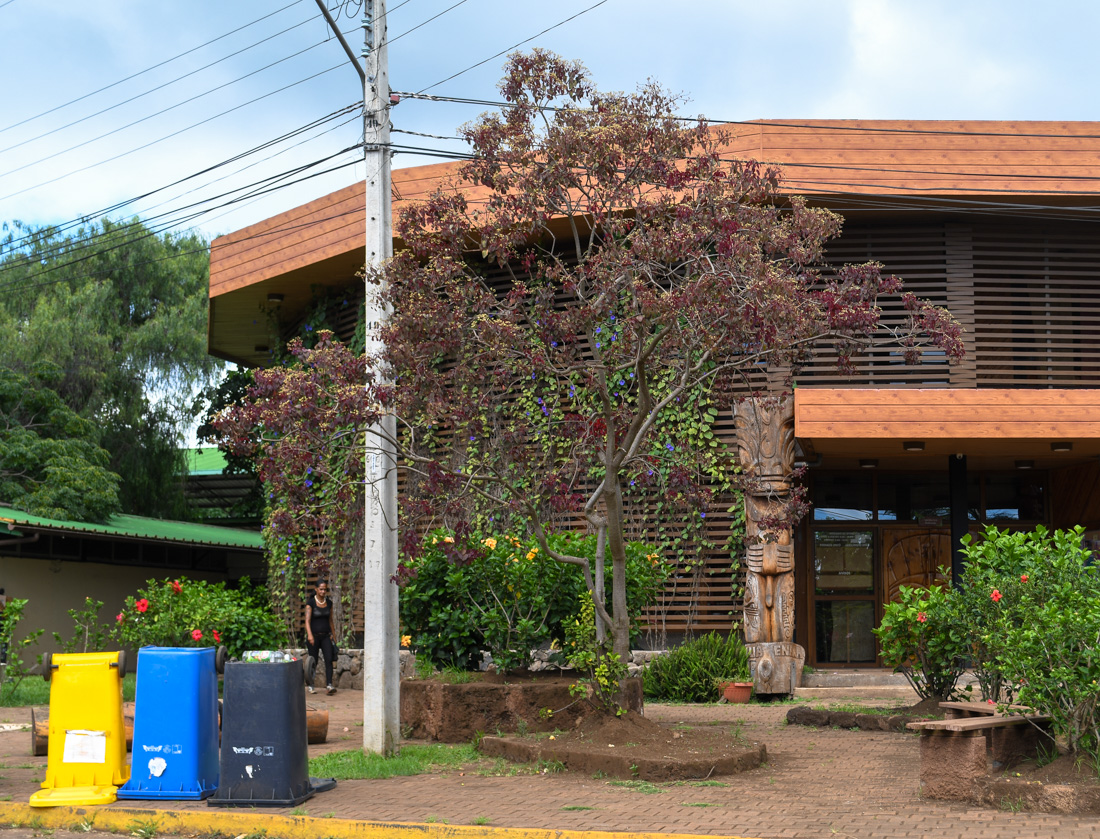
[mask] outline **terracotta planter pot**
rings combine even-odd
[[[723,684],[722,689],[722,696],[728,702],[742,704],[750,701],[753,686],[751,682],[728,682]]]

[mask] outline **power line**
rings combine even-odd
[[[159,233],[212,212],[274,190],[270,188],[259,190],[263,186],[305,171],[360,147],[352,146],[320,159],[233,189],[227,192],[155,215],[117,226],[119,231],[134,227],[143,227]],[[61,253],[74,254],[97,246],[91,242],[72,248],[66,248],[67,242],[60,242],[56,248],[34,253],[34,258],[38,260],[56,257]],[[283,185],[287,187],[342,168],[352,164],[342,164],[336,167],[315,173]],[[202,210],[197,210],[183,217],[169,218],[187,210],[191,210],[222,198],[229,199],[218,205]],[[59,266],[53,266],[43,272],[48,273],[95,256],[92,254]],[[0,264],[0,275],[10,270],[14,270],[14,266],[6,268]],[[38,233],[41,229],[23,237],[24,242]],[[231,198],[235,194],[246,190],[253,190],[246,194]],[[9,251],[9,256],[14,256],[19,250],[14,248]],[[51,228],[44,228],[50,232],[64,232]],[[154,222],[164,219],[159,228]]]
[[[144,227],[146,232],[139,236],[129,239],[69,261],[42,269],[27,279],[37,279],[43,276],[67,269],[116,250],[127,247],[152,236],[157,236],[182,223],[189,222],[206,214],[250,198],[260,196],[332,172],[357,164],[361,162],[358,157],[352,160],[324,170],[310,174],[291,182],[256,190],[246,195],[230,199],[215,207],[193,213],[182,219],[177,219],[159,227],[146,225],[138,221],[137,225]],[[0,289],[6,292],[44,287],[62,282],[84,279],[98,279],[94,273],[75,277],[67,275],[58,279],[40,282],[29,282],[15,281],[7,283],[0,283]],[[8,259],[13,263],[6,266],[0,264],[0,274],[26,267],[26,263],[15,261],[16,254],[9,254]],[[284,173],[264,180],[270,181],[288,174]],[[302,171],[318,162],[291,171]],[[123,231],[136,225],[127,225],[117,229]],[[330,157],[335,157],[350,150],[346,149]],[[317,220],[311,220],[308,224],[314,224]]]
[[[324,44],[322,41],[291,54],[233,80],[222,84],[170,106],[124,125],[113,129],[98,136],[81,142],[68,148],[48,155],[0,174],[0,178],[22,171],[118,133],[148,120],[162,115],[257,74],[294,58]]]
[[[110,106],[33,137],[26,139],[0,150],[0,154],[10,151],[64,130],[128,104],[206,70],[218,64],[242,54],[273,39],[313,21],[312,17],[281,31],[194,70],[190,71],[171,80]],[[276,62],[265,67],[230,82],[217,87],[158,112],[116,130],[122,130],[145,120],[159,115],[171,109],[195,100],[201,96],[247,78],[280,62]],[[81,145],[92,142],[116,132],[109,132],[72,148],[77,148]],[[281,60],[286,60],[300,54],[300,52]],[[326,42],[322,41],[313,46],[320,46]],[[68,149],[55,154],[61,154],[73,149]],[[31,163],[26,166],[35,165]]]
[[[460,0],[455,4],[400,34],[388,39],[383,43],[387,46],[395,42],[401,38],[419,29],[467,2],[469,0]],[[393,10],[388,10],[387,15],[388,13]]]
[[[83,223],[90,219],[105,216],[153,195],[207,174],[285,141],[361,108],[362,102],[353,103],[286,133],[196,172],[131,198],[116,203],[91,213],[84,214],[75,219],[51,226],[61,232]],[[15,240],[12,244],[16,245],[22,240]]]
[[[91,92],[10,125],[0,128],[0,133],[15,128],[64,108],[124,83],[146,73],[170,63],[250,27],[284,11],[304,0],[292,0],[294,1],[251,22],[174,56]]]
[[[56,182],[106,163],[112,162],[135,152],[145,149],[252,104],[319,77],[335,70],[344,65],[336,65],[329,68],[238,105],[186,127],[127,151],[106,159],[68,172],[51,179],[0,197],[0,201],[8,199]]]
[[[421,89],[419,94],[443,84],[509,52],[581,16],[606,3],[608,0],[598,0],[598,2],[567,18],[518,43],[460,71],[440,81]]]

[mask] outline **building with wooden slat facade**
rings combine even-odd
[[[795,533],[797,638],[815,666],[871,665],[878,654],[871,631],[898,585],[933,581],[938,566],[950,566],[957,537],[990,523],[1008,527],[1083,525],[1100,548],[1100,205],[1100,123],[885,121],[762,121],[730,126],[729,154],[778,165],[784,175],[784,189],[844,215],[844,231],[830,246],[826,258],[836,265],[874,260],[905,281],[906,289],[948,308],[965,329],[966,359],[956,367],[930,353],[919,366],[907,366],[894,349],[873,350],[858,361],[853,375],[840,376],[825,353],[799,375],[794,395],[795,435],[814,507]],[[209,351],[247,366],[262,364],[274,342],[293,331],[319,287],[354,288],[363,259],[363,184],[356,184],[222,238],[211,245]],[[652,625],[674,633],[728,629],[740,616],[729,556],[711,556],[702,574],[670,584],[664,603],[647,618]],[[394,210],[428,193],[458,165],[442,164],[394,171]],[[708,519],[716,537],[729,529],[720,498]],[[885,306],[884,327],[902,316],[901,305]],[[279,300],[276,331],[262,312],[276,312],[268,296]],[[732,438],[733,418],[720,418],[717,430]]]

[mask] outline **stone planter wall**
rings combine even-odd
[[[363,684],[362,661],[362,649],[340,649],[334,667],[333,684],[339,689],[362,690]],[[639,677],[650,662],[655,658],[664,654],[664,651],[639,651],[632,651],[632,660],[628,665],[628,677]],[[563,669],[549,662],[552,652],[548,650],[533,650],[529,669],[534,672]],[[400,653],[400,678],[409,678],[415,675],[415,655],[403,649]],[[315,687],[325,687],[325,673],[323,663],[319,661],[315,681]],[[305,649],[288,649],[283,651],[304,659],[306,653]],[[486,670],[491,666],[491,658],[487,653],[481,669]],[[563,673],[572,673],[571,668],[565,668]]]

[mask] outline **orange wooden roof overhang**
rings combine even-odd
[[[970,469],[1015,469],[1018,462],[1030,462],[1033,469],[1054,468],[1100,457],[1100,390],[1078,389],[984,389],[796,388],[795,393],[795,435],[806,454],[821,459],[821,465],[831,468],[858,468],[860,460],[874,460],[878,469],[942,469],[948,457],[966,453]]]
[[[755,159],[781,167],[785,192],[804,195],[847,216],[1014,212],[1023,209],[1037,215],[1100,207],[1100,122],[762,120],[730,126],[729,156]],[[1008,468],[1015,459],[1034,459],[1039,469],[1053,458],[1050,441],[1070,441],[1073,459],[1100,454],[1099,394],[1085,390],[835,390],[810,388],[796,391],[796,434],[811,452],[854,465],[856,457],[880,459],[880,465],[909,466],[918,455],[900,450],[903,441],[924,441],[923,456],[966,450]],[[211,245],[209,349],[213,355],[247,365],[262,365],[271,339],[267,311],[276,304],[298,312],[307,305],[317,287],[346,287],[364,262],[364,187],[360,182],[215,240]],[[393,170],[394,209],[428,195],[441,181],[454,174],[460,163],[446,163]]]

